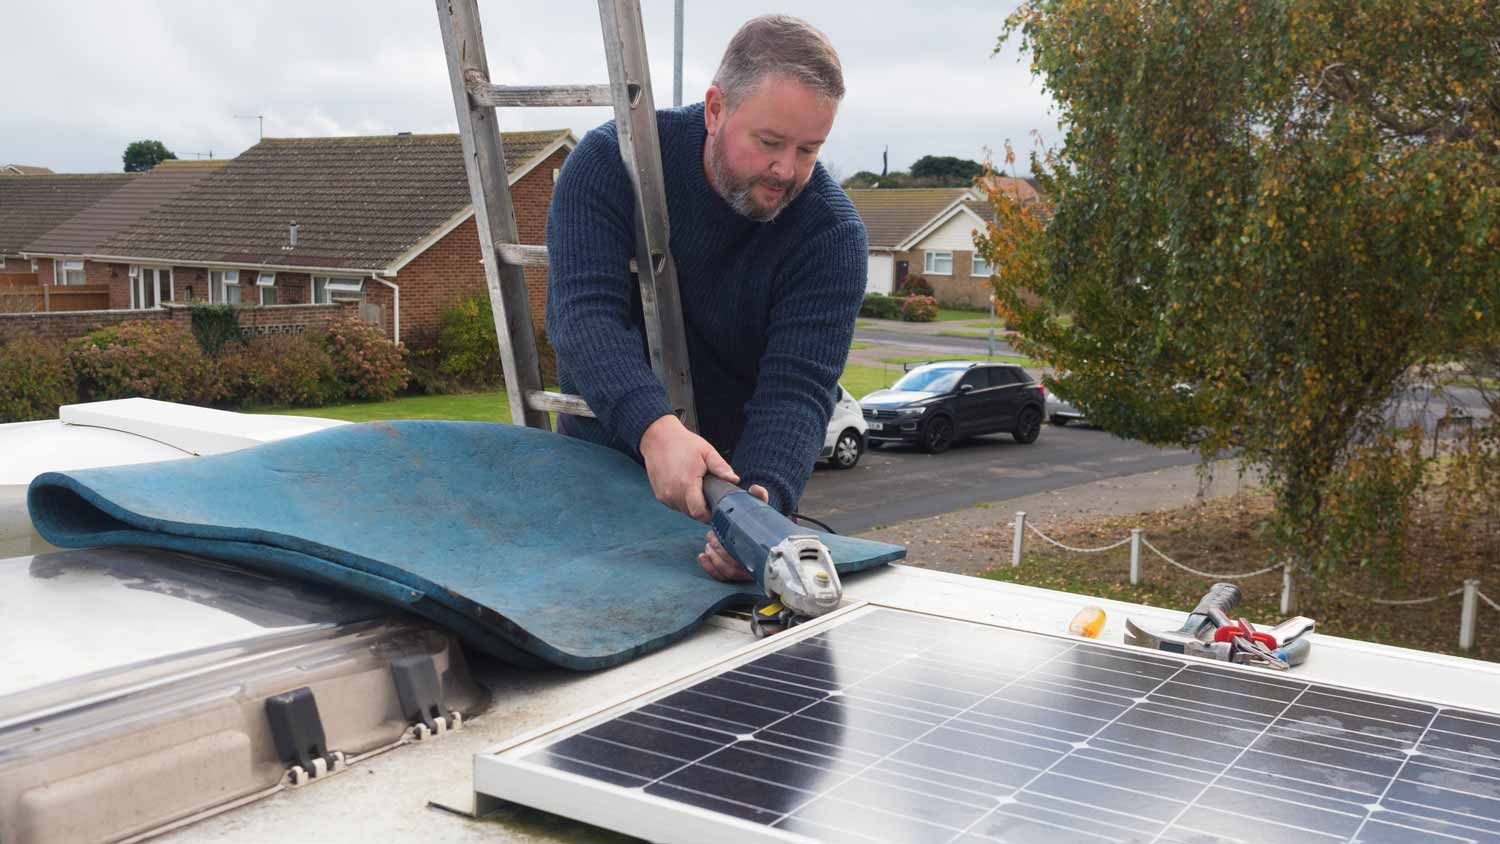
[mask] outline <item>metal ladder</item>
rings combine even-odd
[[[606,85],[515,86],[491,83],[476,0],[436,0],[487,284],[513,420],[534,428],[550,429],[548,411],[594,416],[582,397],[544,390],[524,275],[525,266],[548,266],[546,247],[520,244],[495,108],[506,107],[613,106],[621,154],[632,182],[636,203],[636,256],[629,269],[638,275],[651,367],[665,386],[671,408],[689,429],[697,429],[689,365],[674,261],[669,250],[669,231],[660,147],[639,0],[598,0],[610,83]]]

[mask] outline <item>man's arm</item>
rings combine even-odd
[[[708,518],[702,494],[702,477],[709,472],[736,483],[740,479],[708,442],[687,429],[673,414],[664,387],[648,365],[642,333],[634,321],[636,280],[628,268],[634,253],[634,192],[612,137],[598,131],[589,133],[567,159],[556,185],[548,216],[547,239],[549,262],[547,332],[560,362],[605,429],[636,450],[644,460],[654,493],[661,502],[702,521]]]
[[[806,244],[788,262],[790,269],[780,278],[771,311],[766,348],[752,397],[746,408],[746,423],[733,458],[746,483],[761,484],[770,492],[770,504],[785,513],[795,508],[821,448],[833,407],[833,396],[848,355],[855,322],[865,289],[868,264],[865,228],[857,219],[841,223]]]

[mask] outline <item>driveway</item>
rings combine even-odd
[[[840,471],[820,464],[809,482],[798,510],[826,522],[840,533],[858,533],[874,527],[970,507],[978,503],[1013,498],[1110,478],[1198,462],[1194,454],[1178,449],[1160,449],[1089,428],[1045,426],[1039,439],[1031,445],[1018,445],[1006,434],[971,439],[935,456],[901,445],[868,451],[854,469]]]

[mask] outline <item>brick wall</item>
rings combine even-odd
[[[952,275],[938,275],[924,271],[925,254],[923,250],[914,250],[909,253],[911,264],[910,275],[923,277],[933,286],[935,298],[943,305],[977,309],[988,308],[989,296],[992,290],[988,276],[974,277],[971,273],[973,250],[951,250],[953,263]]]
[[[471,217],[431,246],[400,271],[393,280],[401,289],[401,315],[403,341],[438,329],[444,310],[457,300],[486,290],[476,226]],[[561,169],[566,153],[559,151],[537,166],[511,188],[521,243],[545,245],[546,218],[552,195],[554,169]],[[534,327],[540,332],[544,322],[547,278],[546,268],[527,268],[525,272],[529,304]],[[386,305],[390,316],[390,291],[377,283],[366,282],[366,302],[379,302]]]
[[[187,307],[168,303],[163,308],[143,310],[108,310],[62,313],[0,314],[0,342],[17,335],[28,335],[62,341],[82,336],[98,328],[133,321],[171,320],[189,328],[191,324],[191,312]],[[245,335],[295,334],[324,328],[337,317],[357,315],[357,305],[351,302],[327,305],[286,305],[241,308],[239,312],[240,325]]]
[[[4,267],[0,267],[0,275],[19,273],[29,273],[31,272],[29,259],[23,259],[19,255],[7,253],[3,255],[5,262]]]

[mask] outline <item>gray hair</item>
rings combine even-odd
[[[754,93],[769,75],[791,79],[836,102],[841,101],[845,91],[840,60],[827,36],[804,21],[787,15],[768,15],[753,19],[744,24],[730,41],[713,82],[723,92],[727,107],[731,112],[746,98]]]

